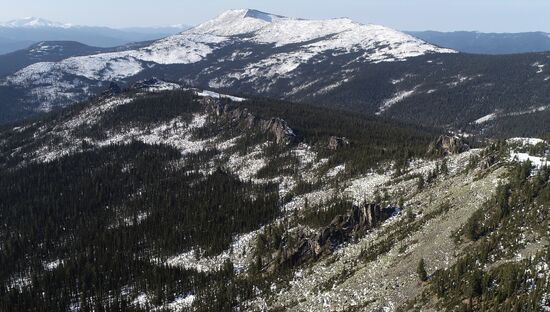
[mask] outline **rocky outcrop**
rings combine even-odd
[[[340,137],[332,136],[329,138],[328,149],[333,150],[338,150],[342,148],[348,147],[350,144],[349,140],[347,138],[343,137]]]
[[[101,96],[102,98],[106,98],[114,96],[119,94],[122,93],[123,90],[122,89],[118,84],[114,82],[110,82],[109,86],[106,90],[102,92]]]
[[[381,208],[379,205],[373,204],[358,206],[353,206],[349,214],[345,216],[339,216],[335,217],[329,226],[323,229],[314,241],[314,246],[315,254],[319,255],[326,251],[332,252],[336,247],[349,240],[356,234],[361,234],[375,227],[390,217],[395,212],[395,208]]]
[[[146,80],[139,81],[132,85],[132,89],[139,90],[145,90],[152,87],[157,86],[162,83],[164,82],[154,77],[153,78]]]
[[[396,212],[396,208],[390,207],[383,208],[375,204],[368,204],[360,206],[353,206],[350,212],[346,215],[337,215],[328,226],[322,229],[315,235],[307,237],[303,234],[299,236],[298,241],[293,247],[280,252],[276,258],[277,260],[268,266],[268,271],[272,272],[281,267],[291,267],[325,255],[331,254],[337,247],[346,242],[351,241],[354,237],[358,237],[364,235],[369,230],[374,228],[390,217]]]
[[[467,145],[462,138],[451,136],[441,135],[436,141],[431,143],[428,149],[428,154],[442,156],[453,155],[462,153],[467,151],[471,148]]]
[[[277,118],[273,118],[269,120],[264,120],[260,121],[260,127],[262,131],[270,133],[275,136],[277,144],[287,144],[296,143],[298,138],[294,132],[283,119]]]
[[[207,111],[219,117],[229,121],[243,124],[248,129],[257,129],[265,133],[268,133],[274,136],[277,144],[282,144],[287,145],[297,143],[301,140],[288,125],[286,121],[280,118],[262,119],[257,117],[248,111],[248,109],[240,107],[231,102],[223,101],[208,97],[202,98],[202,104],[206,107]]]

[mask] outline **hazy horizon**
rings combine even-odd
[[[342,0],[337,5],[327,0],[310,1],[306,0],[298,2],[289,0],[271,1],[238,0],[229,2],[214,0],[198,2],[194,1],[159,0],[153,3],[140,3],[136,6],[135,1],[121,0],[114,3],[104,0],[98,0],[91,3],[77,3],[67,0],[57,0],[53,6],[51,2],[35,0],[19,0],[16,6],[7,4],[7,0],[0,0],[5,9],[0,12],[0,21],[5,22],[32,16],[57,22],[88,26],[102,26],[114,28],[155,27],[165,27],[182,24],[193,26],[210,19],[229,9],[250,8],[291,17],[314,19],[348,17],[358,22],[379,24],[401,30],[414,31],[469,31],[492,32],[532,32],[537,31],[550,32],[550,20],[546,17],[550,9],[550,2],[546,1],[534,0],[527,3],[515,0],[487,0],[483,2],[468,0],[457,3],[449,1],[423,0],[408,1],[404,0],[380,0],[359,2],[350,0]]]

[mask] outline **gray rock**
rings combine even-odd
[[[273,118],[269,120],[265,120],[261,121],[261,129],[265,132],[269,133],[275,136],[277,144],[289,144],[296,143],[299,141],[297,136],[294,132],[283,119],[277,118]]]
[[[468,151],[470,148],[464,141],[462,138],[451,136],[441,135],[436,141],[431,143],[428,149],[428,154],[436,155],[440,155],[444,156],[458,154]]]
[[[337,150],[346,147],[350,145],[350,143],[348,139],[344,137],[340,137],[332,136],[329,139],[328,148],[331,150]]]
[[[283,144],[287,145],[297,143],[301,140],[288,125],[286,121],[280,118],[262,119],[258,118],[249,112],[246,108],[242,108],[230,103],[220,101],[220,100],[208,97],[204,97],[202,100],[202,104],[206,107],[207,112],[211,113],[218,117],[225,119],[232,122],[242,122],[247,129],[252,129],[256,128],[264,133],[268,133],[274,136],[277,144]]]
[[[376,204],[367,204],[360,206],[353,206],[350,212],[345,215],[339,215],[334,218],[329,226],[323,228],[315,235],[309,238],[301,235],[297,242],[293,247],[288,249],[283,253],[279,255],[278,260],[269,266],[268,271],[273,272],[279,267],[284,266],[295,266],[320,257],[331,254],[338,246],[353,239],[356,233],[361,234],[379,225],[390,217],[395,213],[395,209],[391,207],[383,208]]]

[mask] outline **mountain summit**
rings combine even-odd
[[[277,20],[288,20],[287,17],[267,13],[252,9],[238,9],[236,10],[230,10],[223,13],[213,19],[199,25],[193,29],[194,32],[207,33],[222,36],[229,36],[250,33],[256,31]]]
[[[271,43],[277,46],[300,43],[305,44],[317,50],[332,49],[344,49],[349,50],[355,47],[361,47],[367,49],[377,46],[388,45],[392,48],[387,51],[389,55],[396,54],[397,58],[415,56],[426,53],[435,52],[454,52],[448,49],[440,49],[414,37],[389,28],[377,25],[364,25],[353,21],[347,18],[342,18],[318,20],[310,20],[286,17],[251,9],[228,10],[213,19],[197,26],[187,32],[213,35],[226,37],[235,36],[244,36],[247,40],[262,43]]]

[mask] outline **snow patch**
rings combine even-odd
[[[239,97],[223,94],[222,94],[215,92],[206,90],[202,90],[197,92],[197,95],[203,97],[210,97],[218,99],[226,98],[229,99],[234,102],[242,102],[246,100],[247,99]]]
[[[192,306],[195,300],[195,295],[191,294],[188,294],[188,295],[176,297],[173,302],[167,304],[166,307],[169,311],[173,311],[177,312],[181,311],[185,311]]]
[[[543,167],[548,166],[548,160],[546,157],[542,157],[532,156],[527,153],[511,152],[510,155],[510,160],[516,162],[525,162],[529,161],[535,168],[539,169]]]
[[[199,249],[194,249],[172,257],[168,258],[165,263],[167,266],[178,267],[199,272],[208,272],[217,271],[223,268],[223,265],[226,260],[230,260],[233,264],[236,272],[239,273],[245,272],[251,260],[249,257],[253,256],[252,248],[258,234],[264,230],[264,228],[244,234],[236,235],[229,249],[216,256],[210,257],[206,257],[202,255],[203,252]],[[158,262],[157,260],[153,260],[153,262]]]
[[[509,142],[514,143],[518,143],[522,145],[536,145],[540,143],[545,143],[545,141],[541,139],[537,138],[531,138],[518,137],[514,138],[508,139]]]
[[[343,165],[339,165],[329,170],[326,174],[327,177],[334,177],[338,175],[339,173],[344,172],[346,167],[344,163]]]
[[[45,270],[48,271],[52,271],[58,268],[64,262],[60,259],[59,259],[49,262],[43,264]]]
[[[376,113],[376,115],[380,115],[386,111],[388,109],[394,105],[407,98],[413,95],[416,91],[417,87],[416,86],[413,90],[403,91],[396,93],[394,97],[386,100],[383,103],[379,108],[379,109]]]
[[[536,73],[539,74],[543,73],[544,69],[544,68],[546,65],[547,64],[542,64],[538,62],[537,62],[533,64],[532,63],[532,67],[538,68],[537,69]]]
[[[478,119],[473,122],[476,124],[482,124],[495,119],[497,117],[496,113],[492,113]]]

